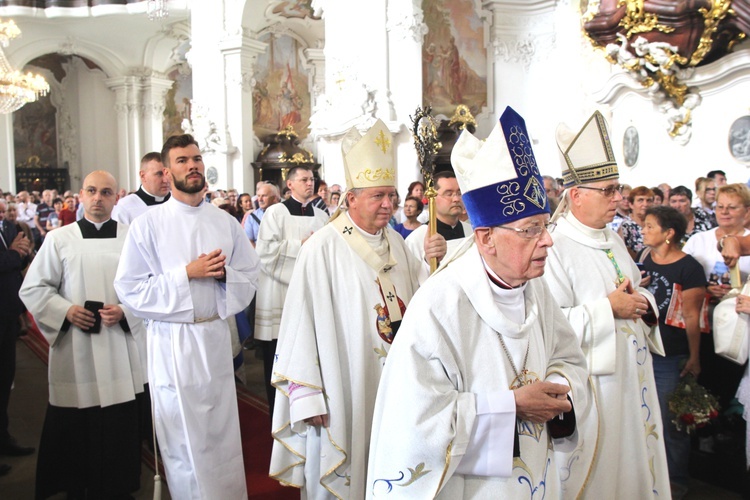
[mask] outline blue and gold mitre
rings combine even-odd
[[[564,124],[559,124],[556,133],[556,139],[562,159],[563,168],[562,175],[564,188],[587,183],[616,179],[619,177],[618,168],[611,144],[605,119],[599,111],[595,111],[584,125],[580,131],[576,131]]]
[[[550,213],[549,205],[540,173],[537,165],[523,118],[508,106],[486,141],[482,142],[467,130],[463,131],[452,151],[451,161],[462,191],[462,197],[473,228],[497,226],[535,215]]]

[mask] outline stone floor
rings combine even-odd
[[[47,367],[28,349],[24,343],[19,341],[17,348],[17,363],[15,388],[11,396],[10,409],[10,431],[22,445],[33,446],[38,445],[47,402]],[[0,478],[0,500],[25,500],[34,498],[34,483],[36,459],[36,454],[25,457],[0,457],[0,463],[9,463],[13,468],[9,474]],[[726,500],[741,499],[740,495],[721,489],[709,484],[693,480],[685,500]],[[246,351],[245,364],[247,388],[260,397],[266,397],[262,382],[262,361],[255,358],[252,351]],[[149,500],[153,498],[153,471],[144,465],[142,469],[141,480],[142,488],[134,495],[137,500]],[[162,498],[166,500],[170,498],[166,484],[164,484]],[[65,499],[64,494],[54,499]]]

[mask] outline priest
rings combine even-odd
[[[170,187],[159,152],[149,152],[141,158],[139,174],[141,185],[137,191],[120,199],[113,210],[112,218],[123,224],[131,224],[133,219],[150,209],[163,203],[170,198]]]
[[[440,171],[433,176],[434,185],[437,195],[435,199],[436,231],[445,238],[447,245],[447,258],[449,258],[453,251],[460,246],[464,239],[470,235],[472,231],[470,223],[459,220],[464,209],[460,187],[453,171]],[[424,224],[412,232],[405,240],[408,249],[420,260],[424,259],[423,240],[428,231],[428,224]]]
[[[652,328],[658,312],[653,295],[640,285],[641,275],[620,237],[606,226],[615,215],[618,202],[622,199],[618,170],[604,117],[597,110],[579,131],[560,124],[556,133],[563,166],[564,193],[555,215],[557,224],[545,279],[576,334],[585,355],[599,411],[600,430],[598,440],[583,444],[580,453],[594,452],[595,456],[587,487],[587,498],[610,498],[615,491],[619,498],[647,498],[669,497],[670,491],[661,415],[650,354],[664,355],[658,327]]]
[[[144,390],[138,340],[146,334],[143,324],[117,297],[113,283],[128,228],[111,219],[110,215],[117,198],[117,183],[112,175],[103,171],[96,171],[85,177],[80,195],[85,217],[78,222],[50,232],[28,271],[19,294],[50,345],[49,356],[49,402],[39,447],[36,478],[36,498],[46,498],[63,491],[71,498],[127,498],[130,493],[139,489],[140,469],[140,444],[136,396]]]
[[[261,342],[263,353],[264,377],[271,416],[273,412],[275,389],[271,384],[271,374],[278,336],[281,316],[291,276],[300,250],[312,234],[324,226],[328,219],[328,213],[312,205],[314,180],[313,170],[301,165],[290,169],[285,181],[291,192],[291,196],[286,200],[268,207],[263,214],[259,230],[256,248],[261,264],[256,305],[254,339]]]
[[[583,355],[570,326],[564,318],[546,284],[539,278],[545,271],[546,255],[551,244],[548,202],[522,117],[508,107],[485,143],[464,130],[451,154],[474,232],[460,248],[415,295],[390,352],[379,387],[373,422],[366,498],[532,498],[541,490],[546,498],[574,498],[582,491],[583,481],[562,491],[569,472],[555,464],[554,451],[574,447],[580,441],[577,422],[591,420],[591,399]],[[567,467],[586,468],[586,462],[578,461]]]
[[[409,253],[400,235],[388,226],[396,180],[391,133],[380,119],[363,137],[353,128],[344,138],[342,146],[348,191],[345,195],[348,208],[310,237],[300,250],[291,278],[282,316],[272,381],[277,389],[273,421],[274,443],[269,474],[283,484],[302,488],[302,498],[362,499],[365,493],[366,465],[375,395],[383,366],[403,315],[421,278],[426,278],[426,267]],[[439,234],[424,239],[426,259],[445,255],[445,241]]]
[[[203,190],[205,186],[204,165],[198,144],[191,135],[171,136],[164,144],[162,153],[173,196],[165,203],[136,218],[130,228],[115,281],[115,287],[120,298],[140,317],[148,320],[148,344],[149,376],[155,415],[155,427],[172,497],[182,499],[220,498],[241,499],[247,497],[234,377],[230,333],[226,319],[244,309],[252,299],[257,286],[258,258],[239,224],[234,217],[204,201]]]

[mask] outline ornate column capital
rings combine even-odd
[[[420,8],[413,11],[398,9],[390,9],[388,15],[386,27],[387,31],[396,37],[402,40],[411,40],[417,43],[421,44],[428,31],[428,28],[424,21],[423,13]]]

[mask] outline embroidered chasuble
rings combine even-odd
[[[664,355],[658,327],[651,328],[641,320],[615,319],[607,296],[615,291],[624,278],[628,278],[636,290],[647,298],[653,310],[657,310],[652,294],[640,286],[640,273],[620,237],[609,229],[593,229],[581,223],[570,212],[558,219],[557,228],[552,234],[554,245],[550,250],[544,278],[576,333],[586,359],[596,397],[601,425],[597,440],[588,439],[588,447],[580,447],[569,455],[571,461],[577,457],[594,452],[594,464],[587,486],[585,498],[608,498],[616,490],[618,498],[654,498],[668,496],[670,491],[660,411],[651,360],[651,355]]]
[[[374,236],[364,232],[355,225],[346,213],[313,234],[301,249],[292,275],[282,318],[272,381],[277,390],[272,430],[275,440],[271,460],[270,475],[284,484],[304,488],[307,498],[328,498],[361,499],[365,495],[366,463],[373,407],[379,379],[402,313],[408,306],[421,278],[426,278],[426,272],[421,264],[409,254],[399,234],[387,227]],[[304,419],[328,413],[329,428],[306,425]]]
[[[582,483],[566,494],[560,481],[567,474],[555,460],[554,451],[579,444],[578,433],[553,442],[547,426],[517,419],[512,388],[520,386],[519,374],[525,381],[545,380],[569,386],[577,421],[595,420],[583,356],[573,334],[543,280],[534,279],[517,289],[503,290],[492,284],[475,245],[428,280],[411,301],[383,372],[374,413],[366,498],[486,498],[535,499],[542,490],[547,498],[574,498],[584,488]],[[574,466],[588,468],[583,460]]]

